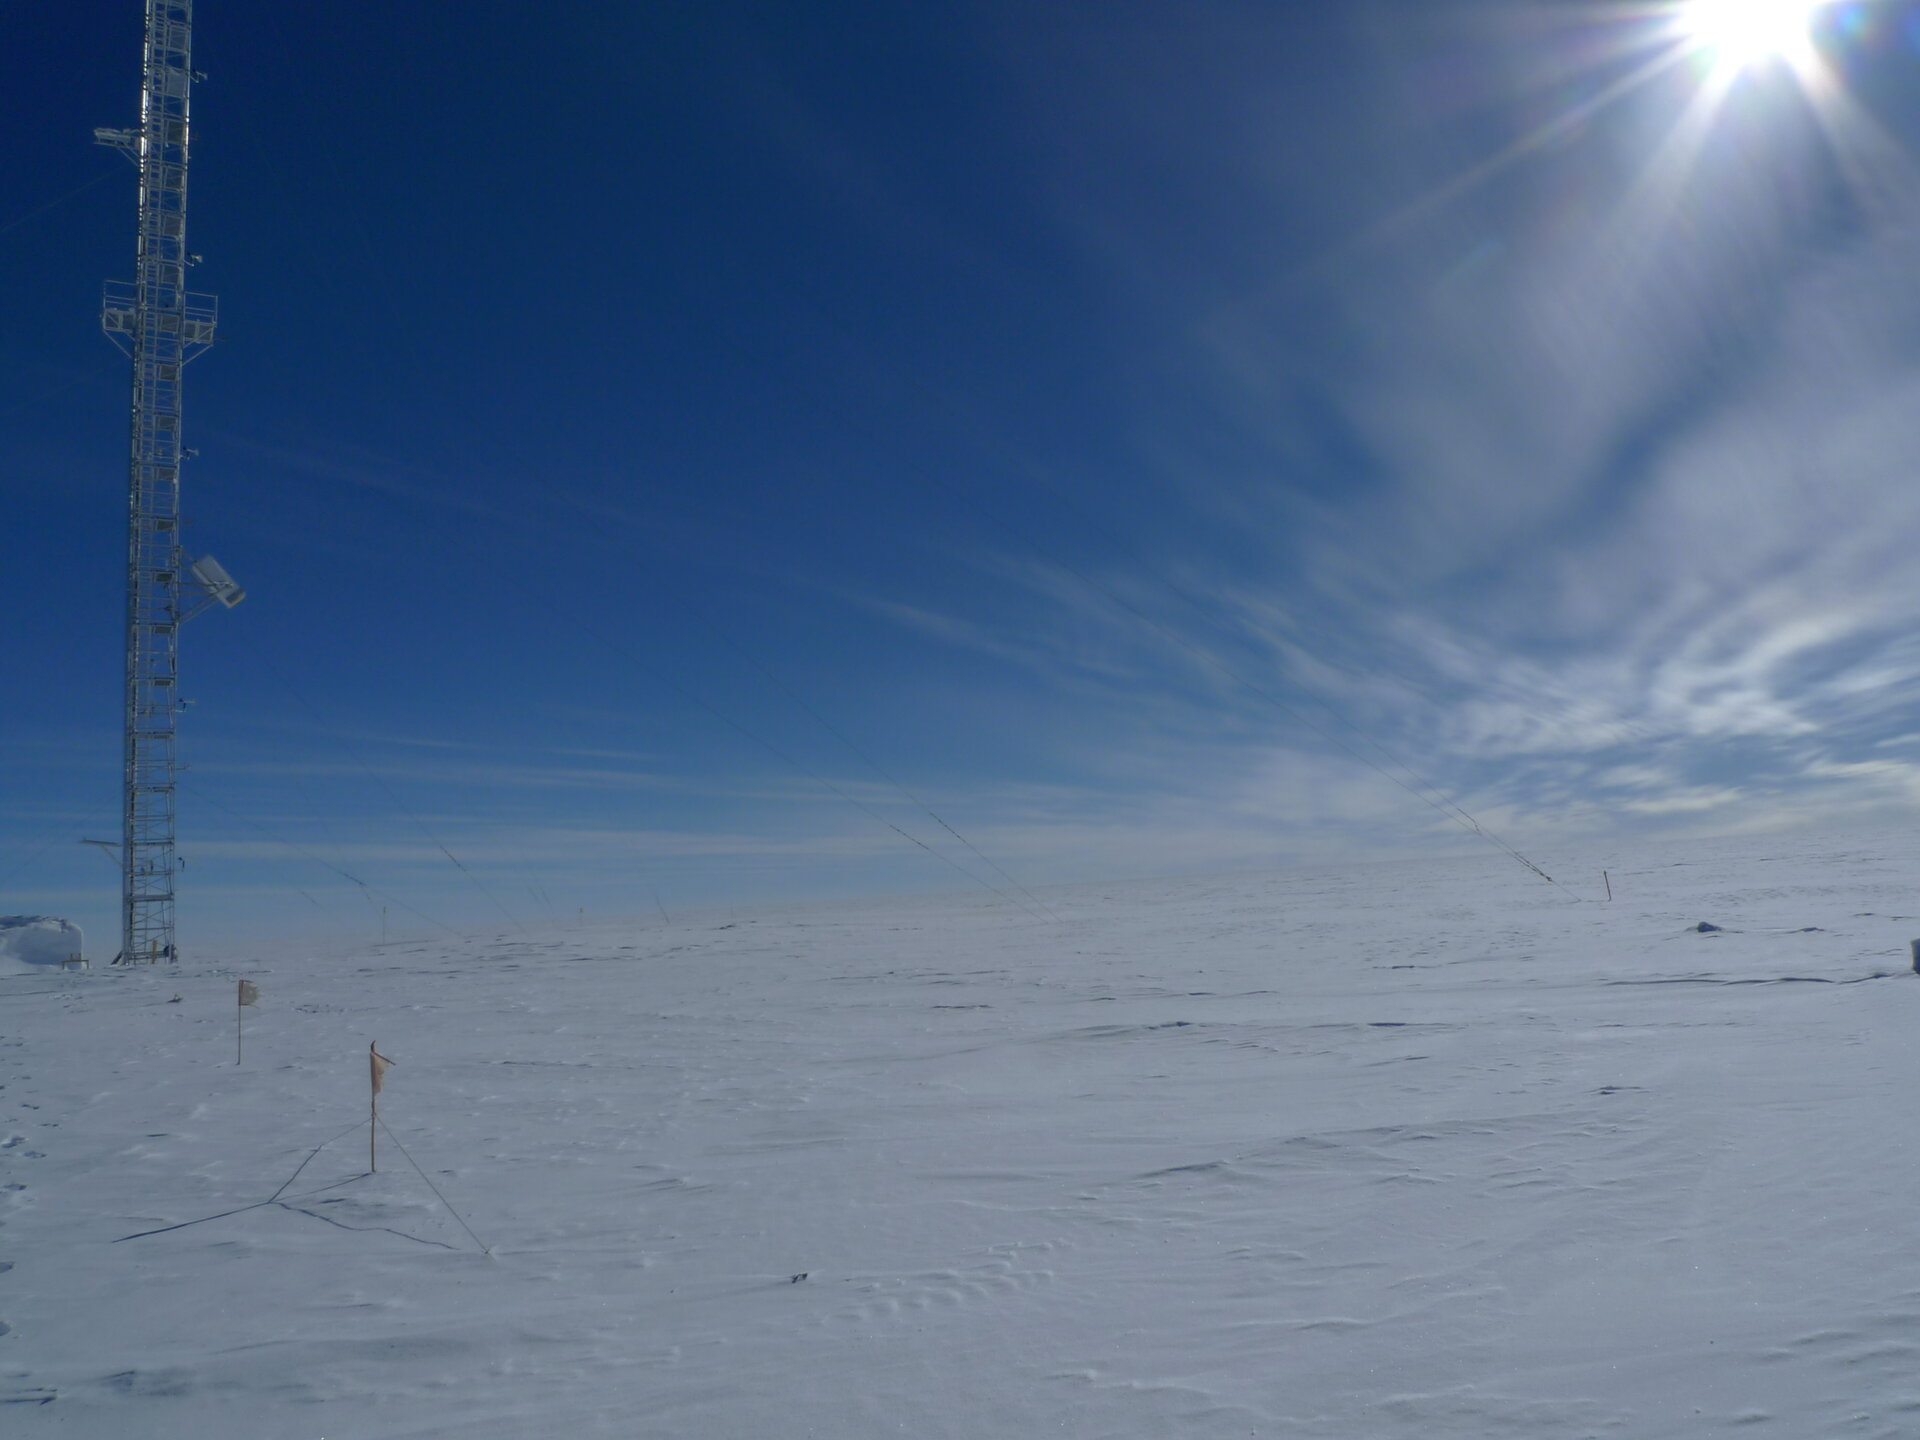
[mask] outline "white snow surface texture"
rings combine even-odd
[[[1327,1439],[1920,1435],[1920,1170],[1911,1138],[1920,1083],[1920,989],[1905,944],[1920,929],[1915,840],[1789,836],[1598,853],[1548,886],[1497,855],[1044,892],[1057,918],[1035,920],[989,896],[893,901],[230,957],[230,962],[19,976],[0,986],[0,1429],[11,1439],[278,1440],[879,1437],[1323,1437]],[[381,1119],[492,1253],[482,1251],[388,1138],[368,1174],[367,1048],[390,1055]],[[262,988],[235,1065],[235,975]]]

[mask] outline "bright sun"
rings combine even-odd
[[[1720,67],[1741,68],[1775,57],[1792,58],[1808,49],[1814,17],[1830,0],[1690,0],[1680,11],[1680,23],[1695,45],[1711,53]]]

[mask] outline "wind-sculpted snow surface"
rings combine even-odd
[[[1049,892],[1057,922],[961,897],[315,953],[260,951],[227,964],[22,977],[0,984],[0,1427],[13,1440],[371,1440],[692,1437],[713,1440],[1280,1436],[1348,1440],[1514,1437],[1910,1436],[1920,1432],[1920,1170],[1909,1142],[1920,1083],[1920,980],[1907,972],[1906,941],[1920,930],[1920,845],[1771,837],[1561,861],[1555,889],[1494,856]],[[389,1056],[381,1118],[485,1244],[485,1255],[388,1138],[367,1174],[367,1047]],[[234,1065],[234,974],[259,981],[241,1068]]]

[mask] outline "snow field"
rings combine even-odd
[[[1920,1215],[1907,1109],[1920,1088],[1920,981],[1906,971],[1918,845],[1902,837],[1772,837],[1634,849],[1541,883],[1498,855],[1048,892],[1057,922],[970,897],[868,903],[313,953],[261,951],[214,964],[9,978],[0,988],[0,1427],[10,1436],[383,1440],[387,1437],[1068,1437],[1909,1436],[1920,1430]],[[493,1254],[480,1250],[383,1134],[378,1173],[366,1174],[366,1044],[390,1056],[382,1116]],[[234,975],[259,981],[242,1067],[234,1067]]]

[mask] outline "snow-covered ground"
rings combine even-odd
[[[370,1437],[1228,1437],[1903,1436],[1920,1433],[1920,1006],[1905,944],[1920,931],[1920,841],[1803,835],[1637,848],[1568,863],[1556,890],[1497,856],[1049,892],[1046,923],[980,896],[394,944],[350,954],[263,950],[228,963],[11,977],[0,988],[0,1430],[10,1437],[366,1440]],[[492,1254],[485,1254],[388,1140],[367,1174],[366,1046],[391,1056],[382,1118]],[[235,1067],[234,975],[262,987]]]

